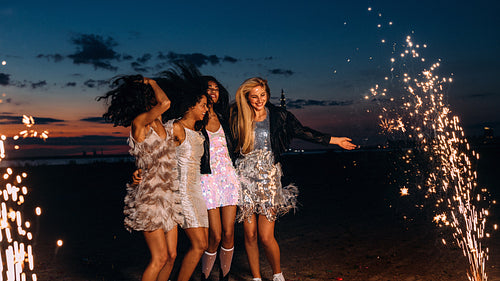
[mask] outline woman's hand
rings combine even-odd
[[[157,82],[153,79],[147,77],[143,77],[143,83],[147,85],[151,85],[152,84]]]
[[[142,181],[142,175],[141,177],[142,169],[138,169],[133,172],[132,179],[133,184],[137,185],[138,184]]]
[[[338,145],[342,148],[347,150],[351,150],[356,148],[357,146],[354,144],[350,142],[353,141],[349,138],[345,137],[331,137],[330,142],[330,144],[334,144]]]

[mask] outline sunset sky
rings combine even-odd
[[[26,139],[19,142],[21,150],[9,154],[14,156],[25,155],[62,155],[98,152],[113,153],[126,153],[125,140],[129,128],[117,128],[103,123],[100,117],[106,108],[94,99],[108,90],[108,81],[116,75],[140,73],[152,77],[157,73],[170,67],[172,62],[184,59],[196,64],[204,74],[216,76],[233,96],[239,84],[246,78],[260,76],[268,79],[273,97],[278,98],[283,88],[288,100],[288,108],[306,125],[334,135],[350,136],[361,145],[377,142],[377,125],[367,108],[374,108],[363,99],[373,85],[382,83],[393,65],[390,60],[404,48],[406,36],[411,36],[413,42],[428,46],[421,52],[429,64],[441,61],[440,74],[454,79],[448,91],[448,101],[454,113],[460,116],[467,135],[480,135],[485,125],[500,130],[498,78],[500,74],[500,36],[499,3],[495,1],[226,1],[174,1],[1,1],[0,16],[0,133],[10,138],[25,128],[21,123],[22,114],[33,116],[36,124],[31,129],[38,131],[49,130],[48,141]],[[403,64],[399,58],[394,64]]]

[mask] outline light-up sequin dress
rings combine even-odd
[[[289,185],[283,188],[281,182],[282,172],[280,163],[274,163],[274,157],[271,150],[270,133],[269,110],[265,120],[261,122],[255,122],[255,132],[254,149],[250,152],[242,155],[236,161],[236,168],[241,180],[241,185],[240,208],[238,216],[238,221],[242,221],[249,218],[254,214],[258,214],[266,216],[269,221],[274,221],[280,216],[285,214],[290,210],[296,208],[298,189],[293,185]]]
[[[209,137],[210,150],[210,162],[211,174],[201,174],[201,184],[204,198],[205,198],[207,209],[213,209],[219,207],[234,205],[238,205],[240,186],[239,180],[228,153],[225,134],[221,125],[218,130],[215,132],[206,131]]]
[[[143,142],[136,142],[131,134],[128,141],[131,148],[128,152],[135,157],[137,168],[142,169],[142,181],[138,184],[127,184],[127,193],[124,200],[124,214],[125,216],[124,223],[127,230],[146,231],[150,231],[161,229],[168,231],[172,229],[180,220],[182,211],[178,180],[176,155],[172,132],[172,122],[165,124],[166,138],[161,138],[151,127]]]
[[[208,228],[208,216],[207,209],[201,188],[200,169],[200,160],[204,152],[203,147],[204,138],[200,132],[185,128],[185,139],[176,149],[177,167],[179,171],[179,188],[181,195],[182,212],[183,218],[179,224],[183,229],[190,228],[204,227]]]

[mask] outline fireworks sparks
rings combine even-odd
[[[394,77],[400,77],[401,84],[397,87],[404,89],[402,97],[389,100],[401,103],[390,108],[383,105],[379,125],[384,133],[393,134],[398,133],[408,139],[405,143],[415,147],[415,153],[410,150],[400,159],[411,169],[404,172],[407,178],[404,182],[405,186],[409,182],[409,178],[416,177],[424,179],[422,184],[416,184],[417,189],[426,190],[425,198],[433,198],[436,214],[433,220],[437,225],[451,227],[454,240],[462,250],[470,265],[467,278],[472,281],[486,281],[485,263],[488,258],[488,249],[483,246],[484,239],[490,236],[485,230],[486,221],[489,213],[485,206],[489,204],[487,199],[489,194],[485,188],[478,188],[477,174],[472,167],[473,161],[479,159],[479,154],[471,150],[457,116],[451,116],[451,110],[446,106],[444,94],[447,84],[451,82],[452,78],[442,78],[434,74],[441,64],[437,63],[419,73],[397,72],[397,59],[391,58],[391,71]],[[400,64],[406,67],[410,64],[421,63],[425,61],[417,51],[422,45],[414,45],[409,35],[406,39],[406,49],[400,53],[399,60],[405,60]],[[369,92],[374,100],[381,92],[378,85]],[[406,186],[400,189],[401,196],[406,196],[410,193]],[[445,238],[442,243],[446,245]]]
[[[23,115],[22,123],[26,126],[27,129],[21,131],[16,135],[12,139],[17,140],[20,136],[24,138],[29,137],[36,138],[40,138],[44,140],[48,138],[49,131],[45,130],[41,131],[43,132],[39,132],[31,128],[34,126],[35,122],[34,118],[31,116]]]
[[[405,187],[404,187],[400,189],[400,192],[401,196],[405,196],[409,195],[409,189]]]
[[[28,280],[29,277],[32,281],[37,281],[37,276],[34,270],[34,255],[31,243],[33,236],[31,229],[32,225],[30,221],[25,220],[21,210],[28,192],[28,188],[23,185],[23,180],[29,176],[25,173],[16,174],[12,168],[6,168],[2,178],[2,186],[0,190],[0,195],[2,199],[0,206],[0,242],[2,246],[2,250],[0,253],[0,280]],[[48,132],[44,131],[41,133],[31,129],[35,123],[34,118],[30,116],[24,115],[22,121],[27,129],[22,131],[17,135],[13,137],[13,141],[19,139],[19,135],[24,138],[29,137],[38,137],[45,140],[48,136]],[[2,134],[0,137],[0,161],[6,157],[4,142],[7,138]],[[41,216],[41,208],[37,207],[35,211],[36,216]],[[14,148],[19,148],[16,144]]]
[[[0,205],[0,241],[3,250],[0,256],[2,265],[1,270],[1,277],[7,280],[26,280],[26,275],[30,274],[32,280],[36,280],[36,275],[34,272],[34,259],[32,246],[30,244],[33,237],[31,230],[31,223],[24,220],[23,215],[19,209],[25,200],[24,198],[28,192],[27,186],[22,186],[22,182],[27,176],[26,172],[16,176],[11,168],[7,168],[3,175],[4,185],[3,190],[1,190],[2,197],[2,201]]]

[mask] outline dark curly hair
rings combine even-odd
[[[109,105],[107,112],[102,115],[105,121],[113,123],[114,126],[122,126],[126,127],[130,126],[134,118],[140,114],[147,111],[156,104],[156,101],[153,89],[150,86],[143,83],[143,76],[139,75],[130,75],[128,76],[119,76],[114,78],[111,83],[112,90],[103,95],[96,98],[99,101],[104,100],[107,105]]]
[[[215,112],[221,115],[226,119],[228,118],[229,112],[228,106],[229,102],[229,94],[225,87],[214,77],[212,76],[203,76],[202,79],[204,80],[207,90],[208,88],[208,83],[211,81],[217,84],[217,85],[219,89],[219,97],[217,102],[213,104],[213,108]]]
[[[163,114],[164,120],[174,119],[183,117],[186,112],[197,104],[204,95],[207,100],[207,104],[211,105],[211,100],[207,92],[207,84],[198,69],[194,65],[180,62],[174,64],[175,67],[160,73],[159,86],[168,89],[167,95],[172,101],[172,105],[170,109]],[[195,127],[196,130],[201,130],[208,123],[208,114],[206,114],[203,120],[196,122]]]
[[[117,76],[111,83],[112,90],[108,91],[105,95],[97,97],[98,101],[105,100],[107,105],[109,105],[107,112],[102,115],[105,121],[113,123],[116,126],[121,126],[128,127],[138,115],[149,110],[156,104],[156,100],[154,92],[151,86],[143,83],[143,76],[139,75]],[[153,78],[171,101],[171,105],[170,109],[163,113],[163,120],[175,119],[182,118],[190,108],[195,106],[204,95],[207,99],[209,105],[211,101],[207,93],[207,84],[196,67],[185,63],[175,63],[173,68],[160,73],[160,78]],[[203,120],[196,122],[195,127],[196,131],[202,129],[208,121],[208,113]]]

